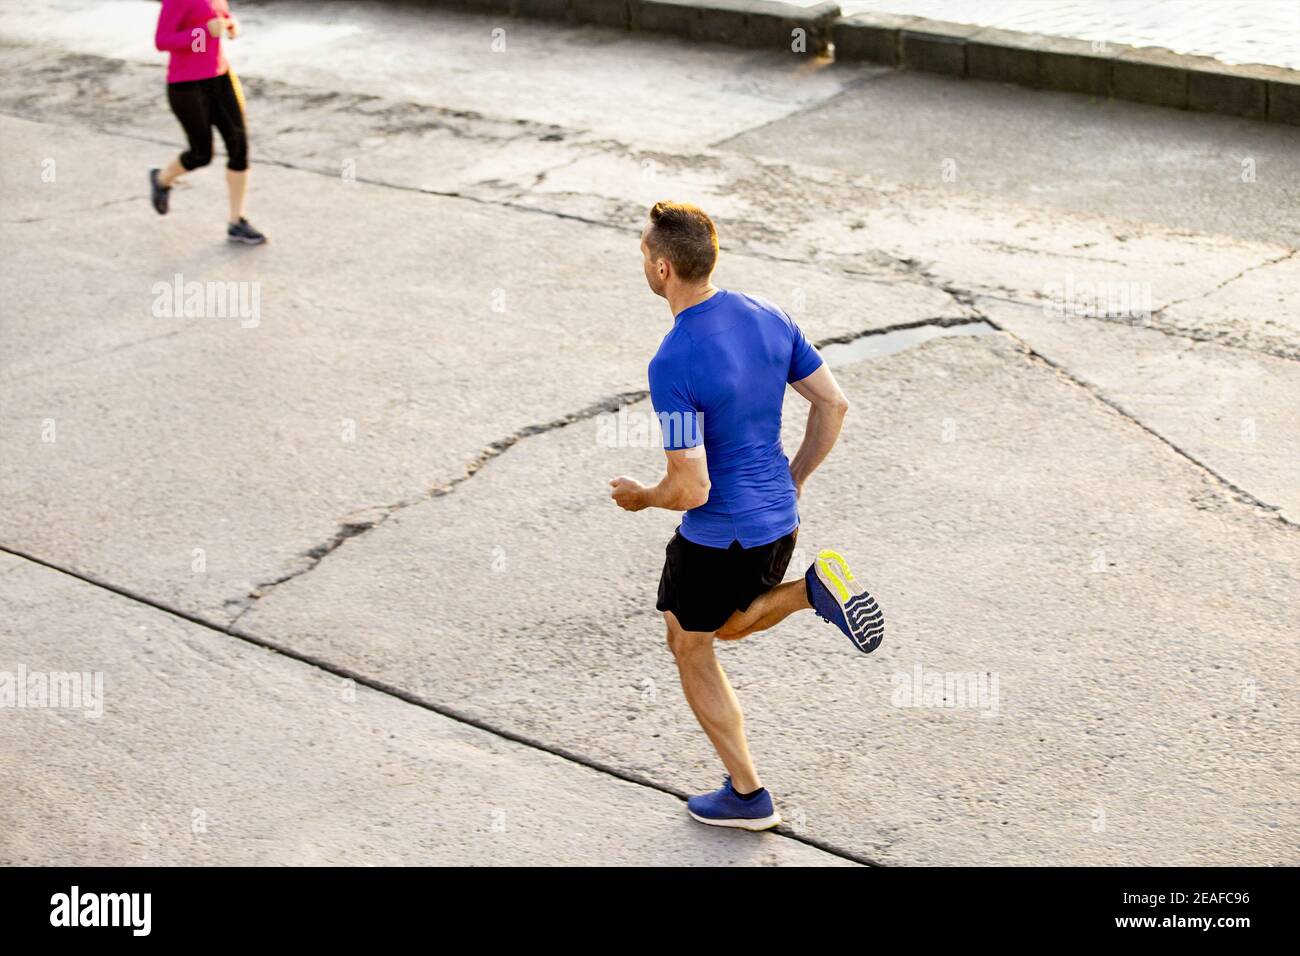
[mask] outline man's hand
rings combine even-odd
[[[625,476],[619,476],[609,482],[612,488],[611,497],[624,510],[635,512],[647,507],[645,496],[646,487],[639,482]]]
[[[225,28],[224,25],[225,21],[220,17],[214,17],[207,22],[206,26],[209,34],[214,37],[219,37]]]
[[[629,511],[639,511],[649,507],[656,507],[676,511],[684,511],[703,506],[709,499],[711,485],[708,476],[706,455],[693,449],[666,450],[667,473],[656,486],[648,487],[626,476],[620,476],[610,481],[612,499],[622,508]]]
[[[225,19],[225,26],[226,36],[231,39],[237,38],[241,32],[237,20],[233,17],[229,17]]]

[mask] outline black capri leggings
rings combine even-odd
[[[247,138],[244,120],[243,101],[238,80],[229,69],[225,74],[202,80],[176,82],[168,84],[168,98],[170,106],[185,131],[189,148],[178,157],[181,164],[188,171],[207,165],[212,159],[212,126],[216,126],[224,141],[228,158],[227,167],[233,171],[247,170]]]

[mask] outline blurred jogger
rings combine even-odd
[[[230,14],[226,0],[163,0],[154,42],[159,50],[171,53],[167,74],[169,104],[186,134],[189,147],[164,169],[152,168],[149,173],[153,206],[160,215],[168,212],[170,191],[175,180],[186,172],[208,165],[212,160],[213,126],[219,131],[226,146],[229,211],[227,237],[230,241],[256,245],[267,239],[244,218],[248,179],[248,149],[242,89],[225,56],[221,40],[239,36],[239,22]]]

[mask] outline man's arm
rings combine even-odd
[[[618,505],[628,511],[638,511],[648,507],[656,507],[676,511],[683,511],[698,507],[707,502],[711,490],[703,445],[690,448],[665,451],[667,466],[666,474],[656,486],[648,487],[624,475],[609,481],[612,488],[611,496]]]
[[[837,440],[849,404],[829,368],[823,363],[815,372],[792,384],[793,388],[811,404],[804,438],[794,458],[789,464],[797,495],[801,495],[804,483],[825,459]]]

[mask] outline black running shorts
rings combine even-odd
[[[704,546],[685,539],[678,530],[666,547],[666,558],[658,590],[657,610],[672,611],[684,630],[710,632],[720,629],[734,611],[745,610],[756,597],[781,583],[793,554],[798,528],[772,543],[746,549],[736,540],[727,549]]]

